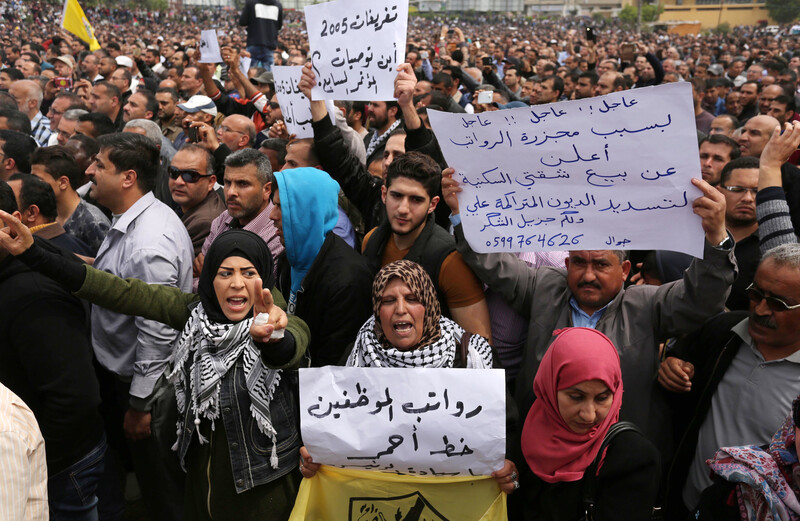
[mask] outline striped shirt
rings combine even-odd
[[[0,383],[0,519],[20,521],[38,520],[47,520],[49,516],[47,496],[47,468],[44,441],[33,413],[23,401]]]
[[[39,112],[36,115],[31,121],[31,134],[32,136],[39,146],[44,147],[48,145],[48,142],[52,132],[50,128],[50,120]]]

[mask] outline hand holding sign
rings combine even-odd
[[[725,217],[726,201],[723,195],[717,189],[701,179],[695,178],[691,180],[692,184],[702,190],[704,194],[702,197],[695,199],[692,206],[694,213],[702,218],[702,227],[706,234],[706,238],[710,244],[715,245],[719,244],[727,237],[727,233],[725,225]]]
[[[220,52],[219,44],[216,31],[212,29],[213,30],[203,30],[201,34],[201,40],[199,46],[201,56],[197,63],[214,63],[214,64],[222,62],[222,58]]]

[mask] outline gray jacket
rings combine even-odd
[[[596,328],[609,337],[619,351],[624,385],[623,418],[637,424],[656,445],[663,446],[668,440],[665,430],[667,413],[656,381],[659,364],[659,344],[670,337],[691,332],[703,324],[706,319],[722,311],[736,273],[734,251],[714,248],[706,242],[703,260],[695,259],[680,280],[660,286],[641,285],[622,289],[608,305]],[[510,253],[479,254],[470,249],[460,224],[454,228],[459,252],[481,280],[498,293],[521,315],[530,320],[515,395],[520,415],[523,421],[534,399],[533,380],[542,358],[551,343],[554,330],[572,326],[570,299],[572,295],[567,285],[566,270],[548,267],[530,268],[526,263]]]

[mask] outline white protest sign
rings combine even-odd
[[[199,48],[201,55],[200,59],[197,61],[200,63],[218,63],[222,62],[222,59],[216,30],[210,29],[212,30],[203,30],[201,33],[201,40],[199,44]]]
[[[429,111],[429,118],[445,158],[463,189],[458,198],[465,236],[476,252],[617,249],[654,249],[680,251],[702,258],[704,235],[699,217],[692,213],[692,201],[703,194],[691,184],[691,177],[700,178],[699,155],[690,84],[675,83],[632,90],[595,98],[476,114],[454,114]]]
[[[247,76],[251,63],[252,60],[251,57],[247,57],[241,56],[239,62],[239,68],[244,75]]]
[[[272,70],[275,83],[275,90],[289,135],[294,134],[299,139],[315,137],[311,123],[312,121],[310,102],[300,90],[298,86],[302,73],[302,66],[273,66]],[[332,101],[325,101],[331,122],[335,125],[334,114],[334,106]]]
[[[312,99],[365,100],[394,100],[394,83],[397,65],[404,61],[407,29],[408,0],[336,0],[330,2],[304,7],[311,56],[317,83],[312,90]]]
[[[499,370],[387,368],[353,368],[329,366],[299,370],[301,430],[305,445],[315,462],[345,468],[356,468],[422,476],[487,475],[502,467],[505,454],[505,429],[506,421],[504,372]]]

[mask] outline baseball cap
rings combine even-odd
[[[69,55],[63,55],[53,59],[53,62],[58,61],[60,61],[65,64],[74,69],[75,67],[75,62],[73,57]]]
[[[257,76],[250,79],[250,82],[254,84],[274,84],[274,76],[272,72],[269,71],[265,71]]]
[[[188,113],[195,113],[199,111],[202,111],[213,116],[217,116],[217,109],[215,103],[209,97],[202,95],[193,95],[187,102],[177,105],[179,108]]]
[[[116,64],[123,67],[132,68],[133,66],[133,62],[130,57],[120,55],[115,58]]]

